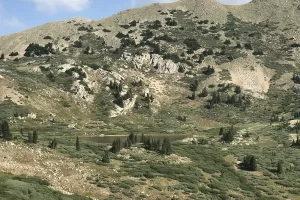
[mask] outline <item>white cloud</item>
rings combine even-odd
[[[18,19],[15,17],[13,17],[9,19],[4,19],[3,21],[4,25],[5,25],[12,28],[24,28],[26,27],[24,23],[23,23]]]
[[[154,3],[168,3],[175,2],[178,0],[130,0],[131,6],[136,7],[136,6],[140,6]]]
[[[83,10],[89,7],[90,3],[90,0],[27,0],[33,2],[34,2],[36,6],[36,9],[41,12],[46,12],[55,13],[59,10],[65,10],[74,12],[78,12]]]

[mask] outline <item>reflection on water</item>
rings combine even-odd
[[[108,135],[104,136],[100,136],[86,137],[81,137],[81,140],[88,141],[90,141],[100,143],[112,143],[116,138],[120,138],[122,140],[120,141],[125,141],[127,139],[128,135]],[[168,137],[171,142],[174,141],[183,140],[183,139],[191,137],[191,135],[178,135],[166,134],[162,134],[160,135],[144,135],[145,138],[150,137],[157,140],[158,139],[162,141],[165,137]],[[141,140],[141,134],[136,136],[138,137],[138,142],[142,141]]]

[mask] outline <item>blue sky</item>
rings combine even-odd
[[[83,17],[91,19],[101,19],[117,13],[125,9],[138,7],[157,2],[162,2],[164,3],[177,1],[175,0],[0,0],[0,36],[17,32],[37,26],[50,22],[59,20],[63,20],[75,17]],[[252,0],[216,0],[225,4],[242,4]]]

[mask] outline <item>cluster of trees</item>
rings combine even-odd
[[[25,49],[25,53],[24,56],[28,57],[37,56],[48,55],[49,53],[54,54],[55,54],[55,50],[53,48],[53,44],[51,43],[49,43],[44,46],[39,45],[39,44],[32,43]]]
[[[214,73],[215,72],[214,68],[209,65],[208,66],[203,72],[203,74],[208,75],[210,75]]]
[[[160,20],[156,20],[154,21],[146,27],[150,28],[148,29],[158,29],[162,27],[161,21]]]
[[[257,169],[257,164],[255,156],[251,155],[248,155],[244,157],[243,161],[240,165],[242,169],[250,171],[256,171]]]
[[[32,134],[32,132],[28,132],[28,138],[27,142],[30,143],[34,143],[35,145],[38,141],[38,133],[35,129],[35,132],[34,130]],[[21,131],[22,133],[22,130]]]
[[[113,90],[114,90],[114,96],[115,98],[114,103],[119,106],[122,107],[124,107],[124,101],[128,99],[132,99],[133,97],[132,91],[130,88],[125,95],[121,95],[121,93],[123,90],[123,84],[121,82],[117,83],[116,81],[110,81],[109,86],[110,89]]]
[[[143,142],[145,149],[152,151],[156,151],[163,155],[170,155],[172,153],[172,149],[170,141],[166,136],[161,144],[161,141],[158,139],[154,139],[150,137],[147,138],[143,140],[145,141]]]
[[[190,54],[197,50],[201,47],[197,40],[198,39],[192,38],[188,38],[184,40],[184,45],[185,43],[188,48],[188,52],[186,53]]]
[[[221,140],[224,142],[229,143],[233,141],[234,139],[235,134],[236,136],[236,131],[233,126],[233,124],[228,131],[224,131],[224,130],[223,126],[221,129],[220,127],[219,135],[223,136],[222,137]]]
[[[223,98],[221,97],[225,95],[222,95],[221,92],[213,92],[212,94],[212,98],[213,99],[209,100],[209,105],[206,107],[210,109],[214,107],[213,106],[217,104],[224,103],[232,105],[246,109],[246,107],[250,105],[250,99],[244,95],[236,94],[231,95],[227,94],[227,97]]]
[[[142,134],[139,141],[138,140],[138,136],[133,133],[131,133],[123,143],[120,138],[115,139],[112,144],[112,146],[110,150],[112,153],[116,153],[120,152],[122,148],[129,148],[134,144],[138,143],[139,142],[143,143],[144,148],[151,151],[156,151],[163,155],[169,155],[172,153],[172,149],[170,141],[166,136],[161,144],[161,142],[159,139],[155,139],[151,137],[145,137],[144,134]]]
[[[177,21],[174,20],[170,18],[166,18],[166,25],[171,26],[176,26],[178,24]]]
[[[166,34],[160,36],[156,36],[155,35],[154,40],[161,40],[169,42],[175,42],[178,40],[175,38],[173,38],[169,36]]]
[[[133,145],[131,144],[136,144],[138,141],[137,135],[136,135],[133,133],[131,133],[123,143],[122,143],[120,138],[115,139],[112,144],[112,146],[110,150],[113,153],[117,153],[121,151],[123,147],[124,148],[129,148]]]

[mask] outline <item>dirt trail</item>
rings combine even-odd
[[[95,185],[91,184],[87,181],[87,177],[92,176],[95,172],[90,164],[86,164],[78,160],[67,158],[57,152],[48,150],[44,151],[38,148],[34,149],[21,144],[15,144],[11,142],[0,142],[0,167],[1,171],[18,175],[38,176],[50,182],[52,188],[67,194],[74,193],[86,196],[89,195],[95,199],[104,199],[110,192],[106,189],[100,188]]]

